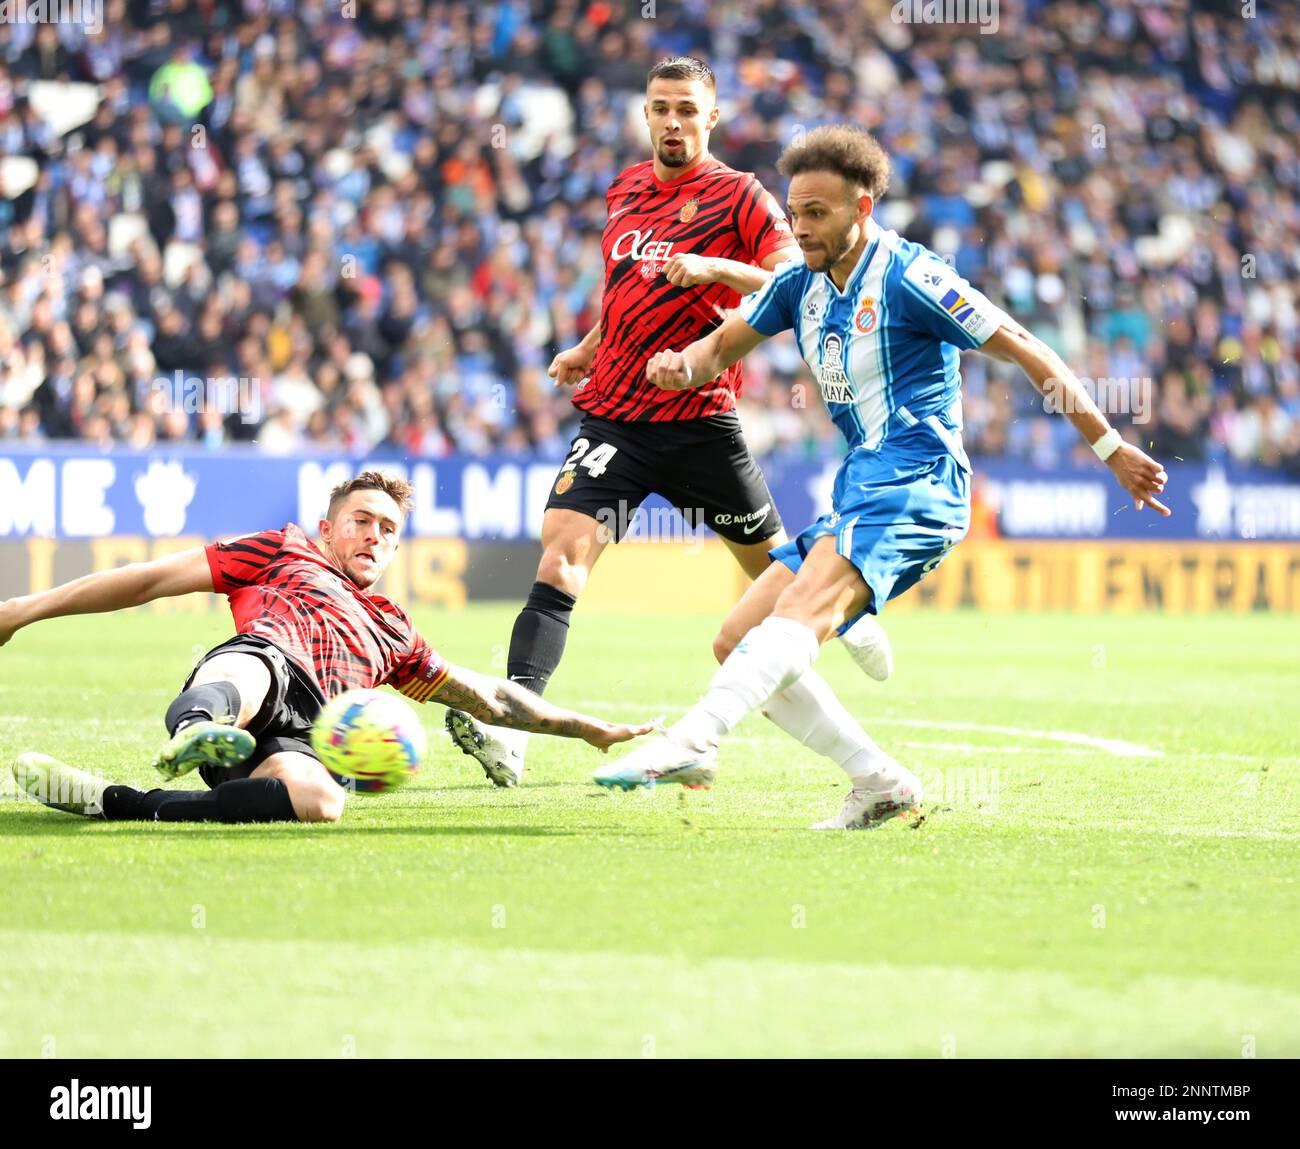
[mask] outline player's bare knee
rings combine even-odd
[[[834,629],[834,603],[806,599],[788,587],[778,599],[772,613],[772,617],[787,619],[801,624],[814,632],[821,642],[825,642]]]
[[[714,637],[712,646],[714,657],[719,664],[723,663],[732,652],[742,636],[732,634],[725,625]]]
[[[288,791],[296,815],[301,822],[338,822],[342,816],[346,800],[345,791],[326,776],[322,777],[304,777],[299,772],[286,777],[280,776]]]
[[[341,787],[335,786],[331,788],[321,785],[314,788],[309,794],[305,795],[301,805],[295,799],[295,809],[299,816],[299,820],[305,822],[315,822],[336,823],[342,818],[346,802],[345,793]]]
[[[207,660],[198,668],[191,686],[197,686],[223,681],[232,683],[239,691],[241,704],[238,725],[247,725],[259,712],[271,687],[271,673],[266,664],[256,656],[234,652],[217,655]]]
[[[557,546],[553,549],[548,548],[542,557],[537,572],[537,580],[577,597],[585,586],[588,571],[585,565],[577,561],[567,548]]]
[[[304,822],[337,822],[341,818],[346,800],[346,792],[334,780],[322,764],[306,755],[293,753],[271,756],[254,771],[254,776],[275,778],[282,782],[288,793],[298,820]]]

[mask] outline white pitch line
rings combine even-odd
[[[1165,756],[1162,750],[1119,739],[1104,738],[1072,731],[1037,730],[1008,726],[978,723],[877,716],[870,719],[867,725],[899,725],[927,729],[999,734],[1015,738],[1036,738],[1059,743],[1076,745],[1098,750],[1120,757],[1161,758]],[[620,710],[627,709],[627,704],[612,704],[605,700],[584,699],[574,704],[578,709],[607,710],[616,705]],[[658,714],[679,709],[681,704],[658,703],[653,705],[641,703],[640,710]]]
[[[911,749],[983,754],[1009,754],[1042,753],[1043,749],[1024,745],[987,745],[965,742],[948,742],[899,739],[897,745]],[[727,742],[749,745],[777,745],[790,746],[792,740],[787,736],[750,737],[733,735],[728,737]],[[1094,752],[1094,747],[1070,747],[1061,749],[1058,753],[1082,755]]]
[[[1218,827],[1172,827],[1165,832],[1170,836],[1181,836],[1231,838],[1236,839],[1247,838],[1283,841],[1300,841],[1300,833],[1268,830],[1241,830]]]
[[[993,733],[1022,738],[1038,738],[1050,741],[1083,746],[1101,750],[1116,756],[1154,758],[1164,757],[1164,751],[1123,740],[1103,738],[1081,733],[1066,731],[1045,731],[989,724],[904,718],[875,717],[871,721],[875,724],[888,724],[909,726],[918,728]]]
[[[1175,756],[1196,761],[1224,761],[1254,763],[1283,764],[1300,764],[1300,758],[1294,757],[1283,757],[1271,755],[1249,755],[1225,753],[1194,753],[1190,754],[1176,754]]]
[[[964,742],[941,742],[931,741],[901,740],[898,744],[907,748],[985,754],[1009,754],[1042,753],[1041,748],[1022,745],[986,745]],[[1064,748],[1056,753],[1086,754],[1092,751],[1094,747],[1071,747]]]

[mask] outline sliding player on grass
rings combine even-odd
[[[715,746],[755,708],[845,769],[852,786],[842,810],[815,829],[866,829],[919,803],[918,779],[878,747],[810,668],[823,643],[867,612],[876,613],[935,567],[969,527],[970,465],[961,443],[959,349],[973,349],[1020,366],[1040,392],[1054,398],[1138,506],[1170,513],[1157,499],[1168,477],[1158,463],[1120,438],[1062,360],[928,250],[876,225],[871,210],[888,185],[889,161],[872,136],[841,126],[815,130],[781,156],[780,171],[789,178],[788,209],[804,259],[784,266],[715,332],[680,351],[662,350],[648,362],[647,378],[667,390],[703,386],[766,339],[791,327],[849,450],[835,480],[832,510],[771,555],[774,560],[735,607],[714,644],[721,665],[703,699],[669,730],[596,773],[597,783],[628,788],[666,780],[704,786],[713,779]]]
[[[603,750],[652,728],[614,724],[555,707],[523,687],[447,664],[415,629],[404,609],[369,590],[394,558],[412,491],[408,482],[367,471],[333,489],[317,546],[295,524],[92,575],[41,593],[0,602],[0,647],[22,627],[42,619],[123,609],[164,597],[214,591],[228,595],[238,634],[204,655],[165,714],[169,738],[152,765],[172,780],[197,768],[210,791],[143,790],[117,785],[39,753],[20,754],[13,771],[21,790],[37,800],[64,811],[113,820],[254,822],[339,820],[346,793],[311,751],[309,731],[325,700],[342,691],[388,684],[416,702],[438,701],[504,726],[582,739]]]

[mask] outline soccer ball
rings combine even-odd
[[[312,729],[311,742],[314,752],[340,783],[350,789],[366,793],[386,791],[401,785],[417,772],[426,753],[427,741],[425,729],[412,707],[397,695],[370,689],[346,691],[333,698],[319,714]]]

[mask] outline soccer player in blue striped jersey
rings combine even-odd
[[[671,728],[595,774],[601,785],[629,788],[665,780],[704,786],[713,780],[716,745],[749,713],[758,708],[801,741],[837,762],[850,777],[851,789],[841,811],[814,829],[867,829],[920,804],[920,781],[873,742],[811,667],[823,643],[884,606],[937,566],[968,529],[971,467],[961,440],[960,351],[973,349],[1020,366],[1036,388],[1062,410],[1136,503],[1168,515],[1159,499],[1168,477],[1157,462],[1121,439],[1060,357],[974,288],[933,252],[877,225],[871,211],[888,186],[889,160],[872,136],[849,126],[816,129],[783,153],[779,167],[789,181],[787,210],[804,259],[780,265],[771,279],[711,334],[681,351],[661,350],[647,364],[648,379],[669,390],[703,386],[766,339],[791,329],[849,449],[834,483],[832,509],[788,543],[771,551],[772,563],[734,608],[713,645],[721,664],[705,697]]]

